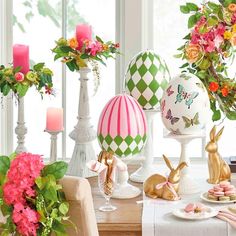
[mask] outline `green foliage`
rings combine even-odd
[[[75,232],[77,230],[74,224],[70,221],[68,216],[69,208],[69,203],[66,201],[64,192],[62,190],[62,186],[57,182],[65,175],[67,168],[68,164],[61,161],[48,165],[46,165],[41,172],[41,175],[35,180],[35,184],[36,198],[26,198],[28,205],[39,213],[40,217],[39,224],[39,228],[37,231],[37,235],[42,236],[56,235],[63,236],[67,235],[66,231],[66,227],[70,226],[75,228]],[[5,180],[2,182],[0,182],[0,208],[3,215],[7,220],[5,224],[0,224],[0,227],[2,230],[1,236],[7,236],[11,234],[16,235],[20,235],[17,231],[16,226],[12,220],[13,207],[8,205],[4,202],[3,195],[3,191],[2,187],[6,180],[7,171],[9,170],[11,161],[13,160],[16,154],[12,154],[10,157],[4,156],[0,156],[0,176]],[[40,64],[35,69],[41,71],[44,65]]]
[[[15,68],[11,67],[0,66],[0,90],[4,96],[7,96],[11,90],[16,96],[21,97],[25,96],[27,92],[30,87],[34,86],[38,92],[42,95],[43,91],[41,90],[44,88],[46,93],[47,88],[48,89],[52,89],[53,85],[52,80],[53,72],[49,69],[45,67],[45,63],[39,63],[34,65],[32,69],[25,75],[24,76],[24,80],[20,82],[15,79],[15,74],[19,72],[21,68],[19,67]]]

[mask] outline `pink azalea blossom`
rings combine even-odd
[[[39,227],[39,223],[38,225],[39,219],[39,214],[34,210],[27,206],[25,206],[21,203],[18,203],[14,205],[14,206],[12,218],[14,223],[16,224],[18,232],[24,236],[36,236],[37,234],[37,230]]]
[[[103,50],[102,45],[100,42],[96,41],[90,41],[87,46],[86,49],[88,53],[89,51],[92,56],[97,56],[95,55]]]

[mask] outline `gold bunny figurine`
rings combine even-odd
[[[212,184],[216,184],[220,182],[225,180],[229,180],[230,182],[231,176],[231,172],[229,166],[222,158],[218,152],[218,147],[217,143],[223,133],[224,127],[216,134],[216,126],[214,126],[210,132],[210,140],[208,144],[206,145],[205,150],[209,153],[208,156],[208,164],[209,176],[208,183]]]
[[[180,170],[186,166],[187,166],[186,162],[183,162],[178,165],[176,169],[174,169],[171,163],[168,158],[164,155],[163,156],[164,160],[167,166],[170,170],[170,174],[167,178],[161,175],[157,174],[155,174],[149,177],[144,183],[144,191],[146,195],[147,196],[155,199],[157,198],[161,198],[172,201],[179,200],[178,190],[180,177]]]

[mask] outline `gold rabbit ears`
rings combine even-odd
[[[223,132],[224,128],[224,126],[220,129],[218,133],[216,135],[216,126],[213,126],[213,127],[210,132],[210,140],[214,142],[217,142],[220,138]]]
[[[163,158],[168,168],[172,171],[174,170],[174,168],[169,159],[163,154]],[[178,169],[180,170],[184,168],[186,165],[187,167],[187,163],[185,162],[181,162],[177,167],[175,170],[179,170]]]

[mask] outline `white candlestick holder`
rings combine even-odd
[[[56,162],[57,160],[57,135],[61,132],[62,132],[62,130],[60,131],[55,131],[47,130],[46,128],[45,132],[49,133],[51,136],[50,154],[50,163]]]
[[[89,67],[79,69],[80,79],[79,77],[80,85],[80,94],[79,101],[78,114],[77,119],[78,121],[74,129],[70,134],[70,138],[74,140],[75,144],[73,154],[71,160],[69,164],[68,173],[70,175],[84,177],[88,177],[96,175],[93,171],[89,171],[85,164],[91,160],[96,160],[96,157],[92,142],[98,137],[91,122],[90,111],[90,107],[88,91],[88,83],[89,77],[86,75],[92,71]]]
[[[17,125],[15,129],[15,132],[17,136],[17,142],[18,144],[15,150],[16,154],[17,153],[27,152],[27,150],[25,146],[25,136],[27,133],[27,129],[25,125],[24,116],[24,97],[19,98],[18,96],[17,100],[18,104],[18,116]]]
[[[190,142],[195,139],[204,137],[206,136],[202,133],[190,135],[178,135],[171,133],[168,134],[163,137],[174,139],[180,143],[181,147],[181,151],[179,163],[184,162],[186,162],[188,166],[183,168],[180,175],[179,189],[178,193],[181,195],[185,195],[194,194],[200,192],[200,189],[197,183],[193,180],[191,172],[191,166],[190,159],[187,153],[187,150]]]
[[[145,158],[143,162],[141,163],[141,167],[135,172],[132,175],[131,173],[130,180],[131,180],[135,182],[143,183],[147,178],[155,172],[154,168],[153,167],[153,161],[154,157],[153,152],[153,120],[158,111],[156,110],[145,110],[145,112],[147,120],[147,124],[148,128],[147,133],[147,141],[143,151],[144,158]]]

